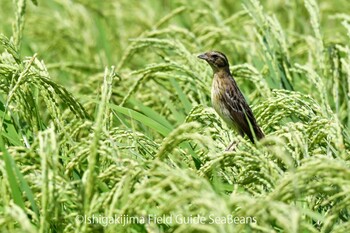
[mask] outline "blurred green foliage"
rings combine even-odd
[[[256,232],[345,232],[349,229],[350,145],[349,129],[350,125],[350,6],[347,0],[329,1],[325,0],[265,1],[252,0],[232,1],[225,0],[203,1],[168,0],[130,1],[55,0],[37,1],[2,1],[0,11],[0,114],[2,126],[0,165],[0,232]],[[209,50],[220,50],[228,56],[233,74],[251,106],[267,137],[255,145],[228,129],[211,107],[210,96],[212,70],[209,66],[196,58],[198,54]],[[181,224],[175,221],[168,224],[94,224],[79,221],[81,216],[90,217],[94,215],[107,217],[120,216],[203,216],[207,221],[203,224]],[[243,224],[211,224],[209,216],[255,217],[256,221]],[[237,141],[236,151],[227,152],[223,149],[232,141]]]

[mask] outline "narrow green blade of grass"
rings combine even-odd
[[[184,142],[180,144],[181,149],[182,148],[184,148],[188,149],[188,150],[192,157],[196,167],[198,170],[202,165],[202,163],[195,151],[193,150],[191,144],[188,142]]]
[[[33,193],[29,186],[27,182],[24,178],[22,174],[16,165],[15,163],[13,167],[15,172],[15,173],[20,183],[20,187],[22,191],[23,190],[26,195],[27,199],[30,201],[32,209],[36,215],[39,220],[40,218],[40,216],[39,209],[35,202]]]
[[[178,124],[180,124],[184,121],[186,117],[183,111],[180,112],[176,107],[173,102],[171,102],[168,98],[166,101],[167,108],[168,107],[175,119],[176,119]]]
[[[7,172],[8,183],[9,183],[13,199],[15,204],[22,208],[23,210],[25,209],[24,205],[24,201],[21,194],[20,188],[16,180],[16,178],[13,169],[16,165],[13,159],[10,155],[5,147],[2,137],[0,137],[0,143],[1,151],[3,152],[3,156],[5,164],[6,174]]]
[[[174,129],[173,125],[164,117],[162,115],[155,111],[151,108],[142,104],[142,103],[133,98],[130,98],[129,101],[131,104],[135,105],[147,116],[163,125],[168,128],[172,130]]]
[[[5,108],[2,101],[1,103],[0,101],[0,118],[3,119],[3,124],[4,130],[2,130],[1,135],[8,139],[9,142],[16,146],[20,146],[23,145],[21,141],[20,137],[17,132],[10,117],[6,115],[5,117],[4,114]]]
[[[145,125],[155,130],[164,136],[167,136],[171,131],[171,129],[170,129],[156,121],[134,110],[119,106],[113,105],[115,104],[109,104],[110,108],[116,111],[132,118],[132,119],[136,120]]]
[[[99,18],[97,14],[95,17],[94,15],[94,19],[98,33],[96,36],[97,38],[97,46],[101,47],[100,48],[99,50],[104,51],[104,52],[109,63],[113,62],[112,61],[112,57],[110,45],[106,37],[106,32],[105,27],[102,22],[100,16]]]
[[[23,145],[20,138],[19,137],[15,129],[12,124],[7,125],[7,124],[4,123],[4,127],[6,127],[6,133],[4,130],[1,135],[8,139],[10,143],[14,145],[15,146],[21,146]]]
[[[174,87],[181,102],[184,107],[187,114],[191,111],[192,107],[192,105],[190,101],[188,99],[186,93],[185,95],[177,81],[173,78],[170,78],[170,81],[173,86]]]

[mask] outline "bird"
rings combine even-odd
[[[250,140],[254,145],[255,141],[255,138],[259,140],[265,137],[254,116],[252,111],[237,84],[230,71],[228,59],[224,53],[217,51],[210,51],[199,55],[198,58],[206,61],[211,67],[213,71],[213,77],[211,93],[211,99],[212,105],[215,110],[228,126],[236,131],[243,137],[247,135]],[[232,143],[226,150],[232,146]]]

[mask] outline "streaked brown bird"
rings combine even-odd
[[[211,94],[211,98],[212,104],[215,110],[226,123],[237,131],[242,136],[247,135],[253,144],[256,138],[259,140],[265,136],[258,125],[250,107],[247,103],[236,82],[230,72],[228,59],[223,53],[216,51],[211,51],[199,55],[198,58],[202,59],[208,62],[213,71],[213,78]]]

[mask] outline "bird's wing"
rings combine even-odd
[[[223,98],[227,108],[230,111],[232,119],[233,120],[238,123],[240,127],[243,127],[248,123],[246,118],[248,117],[249,119],[249,110],[247,111],[246,105],[244,100],[242,100],[238,93],[234,93],[232,89],[227,89],[224,94]],[[247,117],[245,115],[246,113]]]
[[[263,135],[259,127],[256,122],[255,118],[251,110],[240,91],[237,89],[228,88],[225,92],[223,96],[227,109],[229,109],[231,119],[236,123],[241,135],[245,133],[249,137],[252,142],[254,142],[253,135],[250,129],[250,123],[253,130],[257,137],[261,139],[261,134]],[[249,119],[249,124],[248,122],[247,118]]]

